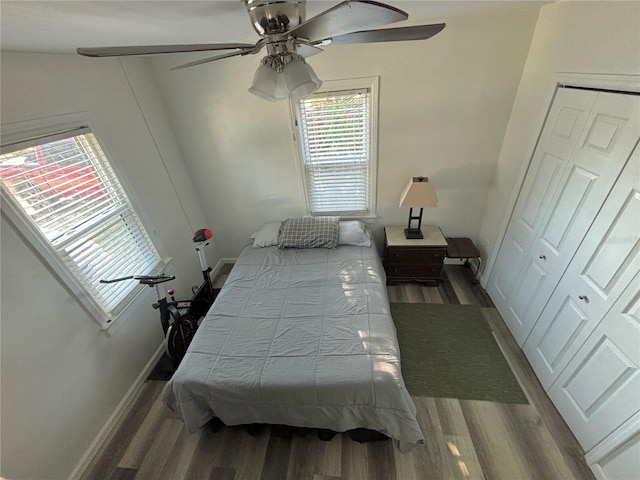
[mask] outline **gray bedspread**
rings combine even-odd
[[[384,271],[376,248],[341,246],[332,250],[323,248],[279,250],[275,247],[256,248],[247,245],[242,252],[214,304],[202,322],[180,366],[166,386],[163,395],[164,402],[183,420],[188,431],[195,432],[216,415],[227,425],[262,423],[329,429],[340,432],[361,427],[376,430],[392,438],[401,452],[406,452],[425,441],[415,416],[417,411],[401,376],[399,349],[386,291]]]

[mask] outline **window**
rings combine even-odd
[[[74,281],[80,301],[88,294],[94,303],[89,302],[89,308],[105,327],[117,316],[140,290],[136,282],[122,282],[108,285],[99,283],[100,279],[149,273],[160,265],[161,259],[144,229],[114,171],[94,135],[87,126],[53,135],[40,136],[34,140],[3,145],[0,157],[0,176],[3,198],[28,228],[30,237],[37,237],[38,243],[50,252],[44,258],[54,258],[56,272],[61,267]]]
[[[294,122],[297,127],[299,149],[309,212],[313,215],[375,216],[375,193],[377,110],[377,77],[350,81],[329,81],[324,83],[322,91],[293,103]]]

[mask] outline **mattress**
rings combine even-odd
[[[215,416],[228,425],[262,423],[326,429],[342,432],[358,428],[375,430],[392,438],[401,452],[407,452],[425,441],[416,418],[416,409],[402,378],[398,342],[387,296],[385,276],[377,249],[344,245],[334,249],[280,249],[276,247],[254,248],[249,245],[244,248],[215,302],[203,320],[182,362],[163,392],[164,403],[183,420],[189,433],[198,430]]]

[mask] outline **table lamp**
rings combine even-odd
[[[424,207],[437,207],[437,197],[435,192],[427,177],[413,177],[403,191],[400,200],[400,207],[410,207],[408,227],[404,230],[406,239],[422,239],[421,224],[422,215]],[[420,207],[420,213],[416,216],[413,215],[413,208]],[[418,220],[417,228],[412,228],[412,221]]]

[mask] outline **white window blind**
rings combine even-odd
[[[107,317],[112,318],[121,312],[135,294],[137,286],[136,282],[124,282],[113,284],[100,284],[99,279],[149,273],[160,264],[160,258],[95,137],[87,126],[72,132],[45,137],[25,143],[3,146],[3,152],[0,156],[0,177],[4,194],[8,195],[12,202],[37,229],[51,248],[90,295]]]
[[[301,151],[309,205],[312,214],[325,214],[329,213],[346,214],[369,214],[370,201],[371,153],[370,143],[371,95],[370,89],[359,89],[318,94],[298,101],[298,116]]]

